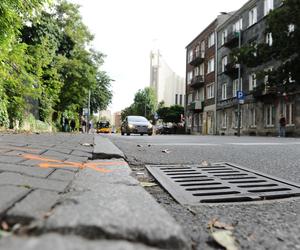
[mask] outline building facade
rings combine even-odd
[[[186,46],[186,127],[187,132],[194,134],[214,134],[216,129],[215,119],[216,113],[215,114],[216,107],[215,93],[216,87],[216,30],[217,26],[228,18],[227,15],[220,15],[203,31],[191,42]]]
[[[159,51],[151,51],[150,56],[150,86],[155,90],[157,98],[158,103],[163,101],[166,106],[171,106],[176,104],[179,105],[184,106],[185,91],[185,87],[184,78],[176,74],[168,65],[163,58]]]
[[[217,103],[216,107],[217,117],[217,126],[216,133],[223,135],[235,135],[238,131],[239,113],[240,115],[240,133],[246,135],[277,135],[279,127],[279,119],[281,114],[285,115],[287,122],[286,130],[288,134],[295,135],[300,135],[300,97],[299,92],[287,93],[283,93],[275,92],[267,86],[267,75],[263,78],[257,77],[257,72],[267,72],[279,66],[280,62],[271,60],[269,62],[251,67],[241,64],[235,64],[232,55],[232,51],[237,48],[247,45],[253,45],[265,43],[272,47],[272,34],[266,32],[266,17],[272,9],[279,8],[282,3],[282,0],[250,0],[236,12],[232,14],[228,14],[228,19],[217,28],[217,86],[216,95]],[[238,90],[243,91],[245,96],[243,103],[238,104],[237,95]],[[258,86],[265,86],[263,89]]]

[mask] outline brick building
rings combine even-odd
[[[217,28],[217,88],[216,92],[217,104],[217,134],[233,135],[237,133],[238,119],[238,107],[236,95],[237,90],[242,90],[245,94],[244,104],[240,104],[241,110],[241,134],[250,135],[276,135],[278,132],[279,121],[280,114],[284,114],[287,120],[287,133],[293,135],[300,135],[300,97],[299,92],[285,93],[272,92],[272,89],[265,87],[264,89],[258,88],[268,78],[262,79],[257,78],[257,72],[271,70],[277,67],[281,63],[277,61],[270,61],[264,64],[252,67],[246,67],[246,65],[237,65],[232,62],[231,53],[233,49],[245,45],[262,43],[266,43],[272,46],[272,34],[265,32],[266,28],[266,17],[271,10],[277,8],[282,4],[282,0],[250,0],[237,11],[233,14],[228,14],[228,19]],[[239,66],[240,68],[240,78],[239,75]]]
[[[220,15],[203,31],[192,41],[186,46],[186,126],[186,130],[193,134],[215,134],[215,116],[216,104],[215,99],[216,77],[216,45],[215,47],[216,39],[216,28],[229,17],[227,15]]]

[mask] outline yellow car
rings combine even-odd
[[[111,129],[109,121],[101,121],[97,123],[97,133],[111,133]]]

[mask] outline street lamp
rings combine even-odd
[[[237,134],[238,138],[240,136],[241,122],[241,100],[239,100],[238,95],[238,93],[240,93],[242,87],[241,84],[241,65],[239,62],[238,67],[238,88],[237,92],[238,110],[238,119]],[[240,50],[241,46],[241,32],[242,28],[240,24],[241,24],[240,22],[241,16],[225,12],[220,12],[220,14],[224,15],[228,15],[234,17],[238,17],[239,26],[238,35],[238,47]]]

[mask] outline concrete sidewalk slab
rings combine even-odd
[[[136,243],[132,243],[125,241],[94,240],[92,241],[78,237],[74,236],[63,236],[58,234],[50,233],[52,234],[47,234],[40,237],[33,237],[29,238],[25,237],[20,238],[16,237],[9,237],[5,238],[0,241],[0,249],[11,250],[15,250],[19,249],[26,250],[54,250],[52,249],[59,250],[97,250],[101,249],[110,250],[154,250],[158,248],[148,247],[142,244]]]
[[[93,159],[106,159],[117,158],[121,158],[125,159],[125,157],[124,153],[113,144],[110,140],[99,135],[95,135],[94,140],[94,146],[93,155]]]
[[[46,223],[46,230],[52,232],[59,232],[63,233],[70,232],[88,238],[96,238],[100,237],[121,240],[126,240],[136,242],[140,242],[152,246],[159,246],[168,249],[189,249],[188,244],[180,226],[176,222],[139,184],[137,180],[130,176],[131,170],[127,164],[124,162],[118,166],[109,166],[110,173],[100,173],[90,169],[84,169],[78,173],[70,188],[73,191],[65,195],[65,201],[55,208]]]

